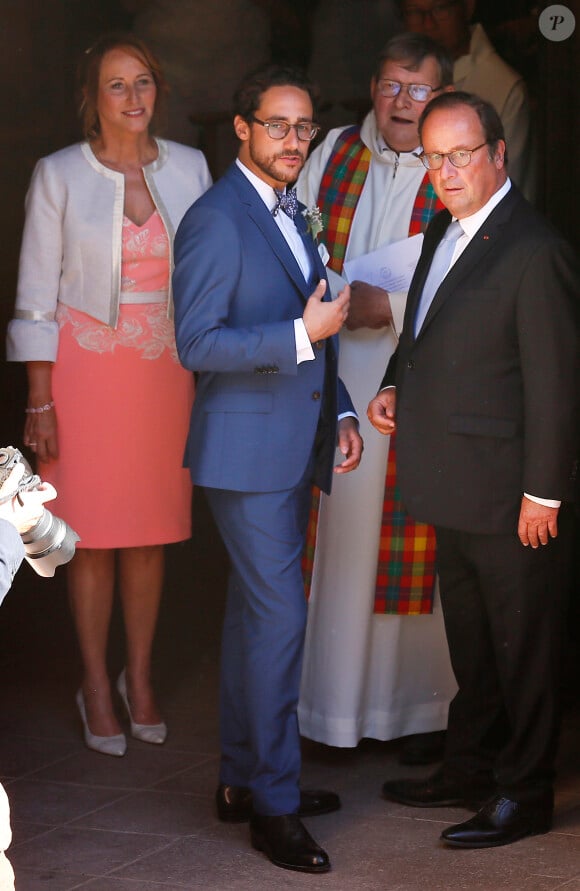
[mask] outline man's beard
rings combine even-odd
[[[305,163],[306,159],[299,151],[284,151],[277,155],[265,157],[255,152],[253,145],[250,142],[249,149],[249,153],[252,161],[260,170],[270,178],[279,182],[290,183],[296,180]],[[300,160],[300,167],[295,170],[289,171],[277,166],[277,162],[280,161],[281,157],[294,157]]]

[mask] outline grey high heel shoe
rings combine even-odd
[[[126,709],[130,722],[132,736],[141,741],[152,744],[160,745],[165,742],[167,735],[167,725],[163,722],[152,725],[136,723],[133,719],[127,695],[126,677],[125,668],[121,673],[117,681],[117,689]]]
[[[121,757],[125,755],[127,747],[126,739],[124,734],[119,734],[111,736],[98,736],[92,733],[89,727],[87,719],[83,691],[79,689],[76,695],[76,702],[80,715],[84,730],[84,739],[85,745],[90,749],[105,754],[117,757]]]

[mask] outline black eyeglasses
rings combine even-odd
[[[431,97],[432,93],[440,91],[442,86],[434,88],[429,85],[412,83],[408,84],[386,79],[380,79],[377,84],[378,90],[381,95],[387,98],[395,98],[404,87],[412,99],[418,102],[427,102]]]
[[[447,157],[452,165],[457,168],[462,168],[468,166],[471,162],[473,153],[489,143],[487,141],[470,150],[460,149],[445,153],[432,152],[428,153],[422,152],[419,157],[425,167],[429,170],[437,170],[441,168],[445,157]]]
[[[296,124],[291,124],[285,121],[276,120],[272,121],[263,121],[252,115],[251,121],[257,123],[266,129],[268,134],[272,139],[279,140],[286,138],[292,128],[295,130],[299,140],[309,142],[313,140],[321,129],[321,127],[313,122],[300,122]]]
[[[430,8],[424,9],[412,6],[405,9],[404,15],[406,20],[410,27],[423,26],[426,18],[430,16],[435,22],[443,22],[448,20],[451,16],[451,10],[461,2],[461,0],[449,0],[449,2],[436,4]]]

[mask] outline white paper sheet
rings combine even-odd
[[[360,280],[380,287],[388,291],[407,291],[420,254],[423,240],[422,233],[382,247],[374,251],[351,260],[344,262],[344,274],[348,281]]]

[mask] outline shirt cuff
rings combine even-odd
[[[530,500],[541,505],[548,507],[555,508],[559,508],[562,502],[558,500],[547,499],[534,496],[528,493],[524,492],[524,496]]]
[[[357,422],[358,424],[359,419],[357,414],[356,413],[351,411],[347,411],[347,412],[340,413],[338,416],[338,421],[340,421],[345,418],[350,417],[354,418]]]
[[[315,358],[313,349],[302,318],[294,319],[294,326],[296,350],[297,364],[301,364],[302,362],[312,360]]]

